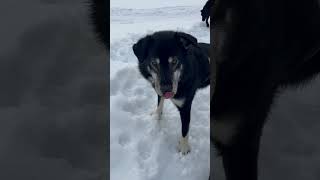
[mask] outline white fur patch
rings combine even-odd
[[[152,77],[155,87],[154,86],[156,93],[160,96],[162,96],[162,93],[160,89],[160,81],[157,75],[154,71],[151,70],[150,73]]]
[[[153,84],[154,83],[154,79],[151,77],[148,78],[149,82]]]
[[[164,102],[164,98],[162,96],[159,103],[159,104],[156,110],[157,116],[158,114],[158,119],[160,119],[162,114]]]
[[[175,71],[173,75],[173,93],[176,94],[178,89],[178,85],[180,80],[180,78],[183,68],[181,64],[180,68]]]
[[[171,98],[171,100],[175,105],[179,107],[183,107],[185,100],[184,98],[179,99]]]
[[[160,81],[156,72],[154,72],[148,65],[147,69],[150,74],[151,74],[152,78],[147,79],[153,84],[154,84],[154,88],[156,92],[159,96],[162,96],[162,93],[160,89]],[[159,65],[160,62],[159,57],[158,59],[157,57],[156,61]]]
[[[151,115],[155,115],[155,119],[158,120],[160,120],[162,115],[163,107],[164,103],[164,99],[165,98],[161,97],[159,104],[154,112],[151,113]]]
[[[186,155],[189,151],[190,153],[191,149],[188,141],[188,135],[185,137],[181,137],[179,141],[178,147],[178,151],[182,153],[184,155]]]

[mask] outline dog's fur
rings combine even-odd
[[[274,99],[281,88],[292,85],[298,86],[307,82],[315,77],[320,71],[320,6],[318,0],[299,1],[295,0],[288,1],[280,0],[219,0],[214,4],[211,25],[212,60],[217,62],[216,81],[215,87],[211,87],[214,93],[210,103],[211,115],[211,139],[221,154],[227,180],[237,180],[241,179],[252,180],[257,180],[258,174],[257,162],[261,133]]]
[[[210,17],[211,11],[211,7],[213,6],[214,2],[214,0],[208,0],[201,11],[202,21],[205,21],[208,28],[209,26],[209,22],[208,22]]]
[[[164,31],[160,31],[142,38],[138,42],[133,45],[133,49],[134,53],[138,59],[139,69],[143,77],[150,82],[158,95],[158,107],[156,111],[156,114],[160,120],[162,111],[165,92],[173,92],[174,95],[171,99],[178,109],[179,109],[182,126],[182,136],[179,142],[178,150],[185,154],[190,151],[190,147],[188,143],[188,133],[189,129],[191,105],[196,92],[200,88],[208,86],[210,82],[209,75],[210,75],[209,58],[208,49],[209,51],[209,44],[202,43],[198,43],[196,38],[188,34],[182,32]]]
[[[106,0],[88,0],[88,3],[90,7],[90,16],[91,22],[92,24],[98,40],[100,42],[108,49],[110,49],[109,35],[108,34],[110,33],[108,33],[110,29],[110,23],[108,22],[109,18],[108,20],[110,10],[109,8]]]

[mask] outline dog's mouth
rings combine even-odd
[[[169,99],[173,97],[174,95],[174,93],[172,92],[165,92],[163,95],[163,96],[165,99]]]

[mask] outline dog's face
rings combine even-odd
[[[180,32],[165,31],[161,31],[153,34],[140,39],[137,43],[133,45],[133,50],[135,54],[139,61],[139,69],[141,73],[152,85],[158,95],[168,99],[174,97],[178,90],[179,81],[181,80],[184,67],[188,61],[188,50],[193,46],[197,46],[197,39],[190,35]]]
[[[183,65],[182,64],[177,56],[171,56],[169,57],[162,58],[158,57],[152,57],[148,66],[147,67],[148,73],[152,74],[151,75],[148,79],[152,84],[156,91],[159,96],[163,96],[166,98],[170,98],[174,96],[177,92],[178,85],[180,78],[181,73],[183,69]]]

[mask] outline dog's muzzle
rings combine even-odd
[[[169,99],[173,97],[174,96],[173,89],[172,85],[161,85],[160,89],[163,94],[163,97],[167,99]]]

